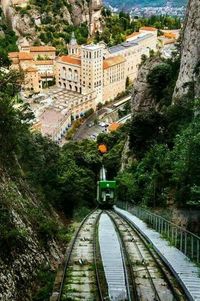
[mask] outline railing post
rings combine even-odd
[[[168,221],[167,224],[168,226],[167,237],[170,238],[170,226]]]
[[[184,253],[186,256],[187,252],[187,232],[185,232],[185,246]]]
[[[161,219],[162,218],[158,217],[159,221],[158,230],[159,234],[161,231]]]
[[[193,260],[194,252],[194,244],[193,246],[194,240],[192,235],[191,238],[191,256]]]
[[[149,211],[139,206],[135,206],[131,203],[125,202],[118,202],[117,205],[122,207],[126,210],[134,214],[139,218],[147,223],[150,227],[166,237],[171,243],[192,260],[199,264],[200,260],[200,238],[196,235],[182,228],[160,216]]]
[[[199,241],[200,242],[198,238],[197,241],[197,263],[199,263],[199,259],[200,253],[199,255],[200,251],[200,248],[199,243],[200,245]]]
[[[167,222],[165,220],[164,225],[164,233],[166,236],[167,230]]]
[[[180,251],[182,251],[182,241],[183,237],[182,230],[180,230]]]
[[[175,238],[175,248],[177,244],[177,229],[176,227]]]
[[[174,234],[173,229],[174,231],[174,227],[172,225],[171,230],[171,241],[173,245]]]

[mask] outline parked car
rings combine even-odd
[[[94,122],[90,122],[90,123],[86,125],[91,128],[93,125],[94,127]]]
[[[99,122],[99,126],[104,127],[106,126],[106,123],[104,122]]]

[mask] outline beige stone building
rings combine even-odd
[[[24,79],[23,89],[29,91],[36,93],[40,92],[45,84],[51,81],[55,78],[55,65],[56,51],[55,47],[49,46],[30,46],[28,42],[25,39],[24,42],[21,46],[19,52],[13,52],[9,53],[9,57],[12,62],[12,68],[20,71],[24,72],[25,81]]]
[[[125,85],[127,77],[132,81],[134,81],[137,75],[138,67],[141,61],[141,57],[143,54],[148,55],[150,50],[156,51],[157,43],[157,30],[152,27],[142,27],[139,32],[133,34],[127,37],[126,41],[118,45],[109,48],[102,42],[96,45],[92,44],[79,46],[76,41],[74,34],[68,47],[68,55],[59,58],[56,63],[56,80],[57,86],[83,95],[88,95],[92,92],[95,92],[96,96],[95,104],[97,105],[99,102],[104,103],[113,99],[121,92],[125,90]]]
[[[71,125],[72,120],[83,116],[85,112],[92,108],[95,110],[98,103],[104,103],[113,99],[120,93],[125,90],[127,76],[132,82],[136,77],[142,54],[149,55],[149,50],[156,50],[157,40],[157,29],[149,27],[143,27],[138,33],[134,33],[127,37],[126,41],[118,45],[109,48],[102,42],[98,44],[78,45],[74,34],[68,46],[68,54],[56,58],[56,49],[51,46],[30,46],[26,39],[21,46],[19,52],[13,52],[9,54],[12,64],[12,68],[23,71],[25,76],[23,89],[37,93],[42,91],[43,86],[50,80],[56,79],[56,87],[53,88],[51,96],[51,104],[36,114],[36,121],[34,128],[49,136],[57,142],[61,141],[64,134]]]
[[[126,81],[125,74],[125,63],[126,61],[124,57],[120,55],[118,55],[118,56],[110,58],[104,60],[103,65],[103,75],[104,73],[103,79],[104,77],[103,86],[103,100],[107,101],[112,99],[116,96],[121,92],[125,90],[125,85]]]

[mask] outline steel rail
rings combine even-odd
[[[171,291],[176,299],[175,300],[179,301],[183,300],[177,292],[178,291],[174,288],[174,284],[167,274],[168,271],[172,276],[171,271],[168,266],[158,252],[154,248],[155,255],[153,252],[149,247],[149,244],[147,238],[130,222],[125,216],[120,213],[113,210],[117,216],[118,216],[128,224],[133,230],[142,242],[146,248],[156,264],[159,268],[161,272],[164,279],[168,285]],[[175,278],[178,282],[179,288],[179,290],[181,290],[182,297],[186,295],[184,290],[179,282],[179,280],[176,276]],[[159,259],[156,258],[155,254],[156,254]],[[167,270],[167,272],[165,271],[164,266]],[[163,263],[161,264],[159,261],[159,260]]]
[[[66,253],[65,265],[64,266],[63,274],[61,283],[58,297],[57,301],[61,301],[62,293],[64,285],[65,279],[67,268],[69,264],[73,250],[74,247],[77,240],[78,236],[79,235],[81,231],[83,226],[88,219],[97,209],[96,207],[95,209],[86,216],[82,221],[79,227],[75,233],[74,237],[69,246]]]
[[[157,301],[162,301],[158,293],[155,285],[150,272],[146,263],[144,256],[143,256],[141,251],[133,236],[133,235],[126,225],[124,221],[121,217],[119,217],[122,224],[128,232],[130,236],[131,237],[133,238],[133,242],[136,248],[141,259],[141,261],[143,264],[148,275],[148,278],[150,282],[152,288],[154,292],[154,299]]]
[[[97,218],[96,222],[96,226],[94,228],[94,233],[93,250],[93,255],[95,268],[96,280],[98,290],[99,298],[100,301],[104,301],[105,300],[103,291],[105,290],[102,287],[102,283],[100,273],[101,275],[100,270],[98,266],[98,262],[97,258],[99,257],[98,252],[98,238],[97,227],[102,211]],[[102,269],[103,271],[103,267],[102,265]]]
[[[115,226],[115,228],[120,239],[121,248],[123,252],[122,253],[122,257],[125,274],[125,280],[127,291],[128,300],[140,301],[140,296],[139,298],[138,292],[136,288],[137,286],[135,280],[135,276],[133,271],[131,267],[131,260],[129,255],[126,249],[124,240],[121,234],[117,224],[115,220],[108,210],[106,212],[111,219]],[[131,280],[131,290],[130,287],[130,282]],[[131,278],[130,281],[128,278]],[[128,268],[128,272],[127,270]]]

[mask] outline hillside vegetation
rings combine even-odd
[[[58,53],[67,53],[66,45],[70,40],[72,32],[74,32],[77,39],[80,44],[86,43],[89,33],[89,22],[92,12],[90,9],[90,3],[85,0],[81,1],[72,1],[62,0],[54,1],[48,0],[44,1],[36,0],[30,0],[25,8],[20,6],[12,7],[10,14],[10,22],[15,31],[20,38],[25,37],[35,45],[48,44],[55,46]]]
[[[164,16],[152,16],[148,18],[143,18],[143,17],[136,19],[132,20],[129,14],[122,11],[117,15],[112,13],[108,8],[102,8],[102,14],[104,18],[104,23],[103,30],[100,34],[97,30],[94,39],[95,42],[103,41],[110,46],[118,44],[125,41],[127,35],[132,34],[130,33],[137,32],[143,26],[152,26],[158,28],[158,34],[162,34],[162,29],[177,29],[181,27],[181,22],[178,17]]]
[[[141,72],[146,78],[138,78],[133,96],[133,116],[129,126],[128,134],[129,138],[129,155],[132,159],[132,163],[127,166],[129,167],[118,175],[118,197],[120,200],[133,201],[134,203],[152,207],[166,206],[170,204],[180,207],[195,206],[200,208],[200,164],[198,150],[200,147],[200,101],[198,98],[194,100],[194,93],[189,91],[187,96],[172,104],[172,98],[180,68],[180,58],[178,52],[169,60],[162,59],[158,56],[144,60],[140,68],[146,70],[149,66],[156,65],[146,74]],[[146,87],[148,94],[149,108],[142,109],[143,102],[139,111],[134,111],[134,97],[139,101],[143,101],[141,97],[137,98],[137,90],[141,80],[146,83]],[[147,100],[147,94],[145,96]]]
[[[16,44],[17,40],[17,38],[13,30],[11,30],[6,21],[3,14],[2,10],[0,8],[0,67],[3,66],[8,66],[10,63],[8,57],[8,52],[18,51],[18,48]]]

